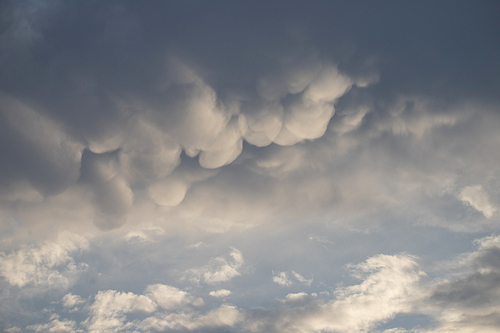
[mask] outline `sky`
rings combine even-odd
[[[116,1],[0,0],[0,332],[139,332],[272,333],[369,332],[378,333],[499,332],[500,322],[500,5],[498,1]]]

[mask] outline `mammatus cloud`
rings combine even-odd
[[[206,169],[216,169],[233,162],[242,152],[244,139],[260,148],[275,143],[288,146],[307,140],[314,140],[323,136],[334,113],[334,103],[351,88],[353,82],[341,73],[332,65],[318,63],[319,69],[305,83],[289,92],[299,96],[295,102],[284,107],[281,100],[267,101],[255,110],[253,106],[247,110],[243,101],[238,106],[225,106],[223,101],[218,98],[215,91],[188,67],[178,61],[174,61],[169,70],[173,81],[163,88],[166,100],[164,106],[150,105],[139,96],[134,100],[112,98],[115,107],[125,109],[126,118],[116,128],[112,137],[90,138],[78,128],[67,129],[53,121],[51,116],[40,110],[31,109],[15,98],[2,94],[2,109],[14,136],[22,137],[32,149],[47,159],[47,173],[57,168],[62,169],[50,176],[65,176],[49,184],[61,184],[57,190],[69,191],[75,186],[81,186],[90,192],[90,203],[93,208],[93,223],[101,229],[106,230],[120,227],[127,222],[127,216],[133,208],[135,197],[132,187],[147,186],[150,199],[160,206],[175,207],[182,202],[193,183],[206,179],[181,171],[170,175],[179,166],[181,151],[191,157],[199,156],[199,165]],[[8,201],[25,200],[38,202],[46,192],[46,188],[33,188],[25,184],[39,182],[40,171],[31,178],[15,180],[3,198]],[[75,138],[65,132],[77,133]]]

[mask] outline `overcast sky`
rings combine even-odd
[[[268,333],[373,332],[381,333],[498,332],[500,325],[500,7],[499,1],[100,1],[0,0],[0,332],[129,332]]]

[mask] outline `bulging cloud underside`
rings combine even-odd
[[[13,332],[271,332],[282,333],[347,332],[494,332],[500,325],[499,302],[500,130],[498,6],[495,2],[388,3],[230,2],[85,2],[0,0],[0,331]]]

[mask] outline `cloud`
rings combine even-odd
[[[241,321],[242,315],[236,307],[223,304],[220,307],[210,311],[203,315],[185,314],[166,314],[162,316],[148,318],[142,322],[139,327],[144,330],[159,330],[159,331],[168,329],[175,330],[186,330],[190,331],[202,329],[210,330],[208,329],[218,328],[220,329],[229,328]]]
[[[62,304],[65,308],[72,309],[76,307],[78,305],[85,303],[85,302],[80,296],[72,294],[73,293],[67,293],[61,300]]]
[[[206,328],[231,327],[241,320],[241,313],[233,306],[224,304],[218,308],[203,313],[199,311],[203,305],[203,300],[195,297],[186,292],[172,286],[160,284],[147,286],[143,295],[135,294],[131,292],[123,292],[112,290],[99,291],[94,297],[94,302],[85,309],[88,313],[88,318],[78,324],[66,320],[65,324],[71,324],[74,330],[78,327],[84,328],[89,332],[99,332],[112,330],[129,332],[134,331],[144,332],[154,330],[162,331],[167,329],[182,330],[194,330]],[[37,329],[41,330],[54,326],[54,321],[47,324],[38,325]],[[134,316],[129,318],[129,314]]]
[[[242,274],[238,271],[242,266],[244,262],[243,257],[240,251],[234,248],[231,248],[230,256],[231,260],[229,261],[225,258],[223,256],[212,258],[207,265],[201,268],[188,270],[186,273],[190,281],[197,283],[203,282],[209,284],[215,284],[227,281],[233,278],[241,275]]]
[[[459,257],[447,265],[459,274],[450,278],[436,283],[427,302],[429,312],[438,310],[435,327],[422,331],[426,332],[473,331],[494,332],[500,321],[500,308],[498,304],[500,297],[499,283],[500,279],[500,238],[496,236],[490,236],[476,240],[477,250]]]
[[[486,218],[491,218],[495,215],[498,210],[497,207],[492,204],[488,195],[484,190],[481,185],[477,185],[473,186],[468,186],[463,188],[460,193],[460,200],[470,205],[483,214]]]
[[[69,320],[59,320],[58,315],[52,315],[49,323],[44,324],[32,325],[26,327],[27,329],[32,330],[36,332],[56,332],[60,333],[83,332],[83,330],[77,329],[77,325],[75,321]]]
[[[149,298],[143,295],[137,295],[130,292],[126,293],[113,290],[108,290],[106,291],[99,291],[94,299],[94,303],[89,307],[90,315],[83,324],[83,325],[87,327],[89,332],[102,332],[103,330],[120,329],[126,319],[125,313],[151,313],[156,310],[157,304]]]
[[[188,187],[185,183],[177,179],[166,178],[162,181],[154,184],[149,188],[149,192],[151,197],[157,204],[165,206],[177,206],[183,201],[187,191]]]
[[[273,270],[273,282],[274,282],[282,286],[289,286],[293,284],[293,283],[289,278],[287,272],[279,272],[275,273]]]
[[[180,330],[192,331],[219,328],[257,332],[265,331],[281,333],[292,332],[317,332],[328,331],[345,332],[373,330],[383,324],[388,328],[384,332],[400,331],[431,332],[464,331],[495,331],[499,317],[498,300],[500,296],[498,288],[500,242],[498,236],[492,235],[475,241],[477,250],[459,256],[454,259],[439,263],[432,273],[438,277],[430,279],[423,271],[416,257],[406,254],[372,256],[362,263],[346,265],[353,277],[361,281],[350,286],[339,285],[335,290],[333,299],[329,299],[329,293],[321,293],[322,297],[301,291],[287,294],[282,301],[267,305],[264,312],[259,308],[242,308],[226,303],[217,308],[205,310],[203,300],[186,291],[169,285],[159,284],[148,285],[142,294],[112,290],[100,290],[89,304],[76,294],[68,293],[60,300],[64,307],[79,316],[86,313],[88,318],[80,322],[52,313],[45,322],[29,326],[30,329],[42,331],[52,328],[69,331],[88,331],[117,330],[121,331]],[[429,316],[427,325],[403,328],[392,327],[392,320],[401,314]],[[230,290],[220,289],[209,293],[211,297],[225,298],[232,294]],[[85,307],[77,307],[86,303]]]
[[[330,331],[334,330],[344,332],[370,329],[376,323],[389,319],[397,313],[410,311],[412,306],[411,300],[419,297],[418,283],[424,272],[419,271],[414,258],[402,255],[392,256],[380,255],[369,259],[365,262],[354,267],[360,274],[367,274],[361,284],[338,290],[337,300],[313,306],[311,312],[304,308],[300,308],[293,311],[294,315],[285,315],[285,324],[282,331],[285,331],[292,327],[296,327],[299,331],[310,332],[325,330]]]
[[[285,297],[286,302],[296,302],[304,300],[309,296],[308,294],[304,292],[299,292],[301,293],[290,293]]]
[[[370,258],[360,264],[350,266],[354,275],[363,281],[359,284],[347,287],[339,287],[336,291],[336,299],[330,301],[316,300],[307,302],[309,295],[304,292],[288,294],[285,299],[287,304],[299,304],[295,306],[276,309],[277,312],[263,318],[255,318],[247,324],[250,331],[258,332],[264,329],[274,332],[321,332],[325,331],[348,332],[370,330],[380,323],[388,320],[399,313],[412,312],[415,302],[419,301],[424,294],[420,286],[420,280],[425,274],[419,267],[415,257],[402,254],[393,256],[387,255],[378,255]]]
[[[290,286],[295,283],[294,282],[291,277],[292,277],[297,281],[307,286],[310,286],[313,280],[313,278],[312,278],[308,280],[298,273],[294,271],[291,271],[291,273],[287,272],[274,272],[273,270],[273,282],[274,282],[282,286],[286,286],[286,287]]]
[[[78,179],[81,154],[84,146],[72,137],[64,126],[41,111],[27,105],[21,101],[0,91],[0,102],[3,132],[3,143],[1,148],[4,161],[0,166],[2,171],[0,181],[4,193],[6,184],[11,183],[13,193],[7,196],[12,200],[39,196],[48,193],[55,194]],[[9,141],[15,139],[18,146],[15,150],[9,148]],[[24,194],[18,190],[25,186],[27,180],[30,184],[31,189],[26,189]],[[27,154],[20,154],[17,149],[21,149]],[[38,165],[36,169],[31,168],[34,164]]]
[[[149,182],[161,179],[167,176],[179,165],[180,161],[181,147],[166,132],[143,116],[136,116],[128,121],[126,131],[124,131],[124,141],[121,147],[120,161],[123,172],[131,182]],[[115,149],[120,148],[119,144]]]
[[[45,214],[56,206],[43,198],[79,187],[83,182],[91,195],[81,198],[83,206],[91,206],[87,213],[98,228],[108,230],[119,228],[128,223],[137,223],[141,203],[164,207],[150,213],[148,221],[163,217],[196,223],[206,230],[225,232],[233,226],[265,219],[283,219],[290,215],[319,213],[332,207],[358,212],[360,207],[377,207],[381,210],[395,204],[406,186],[423,181],[395,176],[388,182],[376,181],[403,171],[438,179],[445,169],[451,182],[464,183],[465,174],[440,160],[453,161],[460,157],[467,164],[473,164],[472,147],[452,156],[453,140],[447,141],[463,123],[475,123],[462,132],[471,137],[491,137],[490,144],[494,146],[495,138],[482,119],[490,110],[472,98],[448,102],[415,81],[422,90],[409,88],[402,78],[389,75],[398,63],[380,65],[386,51],[406,59],[415,55],[395,51],[391,44],[364,53],[357,49],[343,57],[328,47],[308,43],[306,36],[269,28],[273,33],[262,40],[243,39],[256,46],[251,53],[237,52],[211,34],[205,38],[234,56],[237,66],[201,50],[196,37],[184,41],[179,50],[172,49],[173,31],[184,31],[150,21],[146,12],[155,15],[170,6],[149,4],[139,10],[133,5],[39,5],[16,6],[9,29],[2,37],[1,45],[11,45],[0,67],[11,80],[2,79],[3,142],[17,142],[13,147],[1,146],[4,155],[2,195],[6,214],[42,210]],[[189,179],[184,172],[196,162],[202,169],[222,171],[234,177],[267,181],[265,175],[281,177],[282,181],[272,181],[253,194],[244,180],[236,183],[223,176],[210,184],[212,176],[199,180]],[[36,57],[15,57],[28,44],[47,65],[33,68]],[[418,206],[420,197],[428,194],[412,192],[404,201]],[[353,33],[364,42],[368,31],[353,27]],[[67,18],[77,11],[85,30]],[[315,31],[320,35],[331,34],[343,41],[346,36],[334,31]],[[249,34],[254,23],[242,20],[240,28]],[[426,155],[421,163],[411,163],[411,156]],[[215,186],[218,195],[229,200],[216,200],[211,195]],[[30,202],[21,210],[12,202]],[[117,60],[113,53],[128,54],[127,58]],[[442,143],[433,154],[432,141]],[[356,164],[356,155],[365,160],[362,165]],[[394,150],[391,145],[395,139],[401,147]],[[421,75],[422,70],[415,70],[409,77]],[[206,31],[216,33],[217,27],[209,26]],[[384,171],[399,165],[403,170]],[[263,54],[254,54],[265,44]],[[379,167],[365,170],[370,163]],[[167,24],[187,24],[174,20]],[[449,190],[444,185],[435,192]],[[295,196],[289,188],[298,188]],[[123,31],[131,38],[124,40]]]
[[[74,276],[86,270],[88,265],[84,263],[76,263],[70,254],[88,249],[90,243],[85,237],[70,233],[61,233],[56,241],[48,241],[37,247],[24,246],[20,249],[8,254],[0,253],[0,271],[2,276],[13,286],[22,287],[26,285],[34,285],[35,287],[68,288],[71,284]]]
[[[233,293],[229,290],[223,289],[219,289],[221,290],[212,291],[208,294],[211,296],[217,298],[226,298],[228,297]]]
[[[298,273],[294,271],[292,271],[293,276],[300,282],[304,284],[305,285],[310,286],[313,280],[313,278],[309,279],[309,280],[305,278],[301,275]]]
[[[245,331],[289,333],[331,331],[488,331],[498,327],[497,236],[478,240],[476,250],[470,250],[471,238],[498,232],[500,189],[499,79],[498,4],[491,2],[433,3],[432,9],[413,2],[370,3],[307,2],[122,2],[0,1],[0,330],[79,331]],[[349,262],[362,264],[348,266],[354,275],[345,274],[342,267]]]
[[[189,294],[174,287],[160,284],[151,285],[146,288],[147,295],[150,299],[154,301],[163,308],[169,310],[174,309],[185,304],[192,302],[189,297]]]

